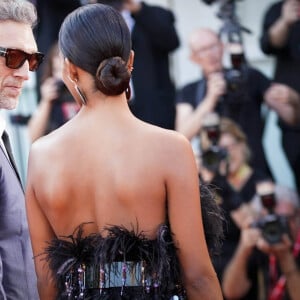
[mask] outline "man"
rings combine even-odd
[[[36,277],[34,269],[33,258],[26,217],[24,193],[18,172],[16,168],[5,128],[5,121],[1,118],[0,123],[0,223],[0,300],[37,300]],[[29,79],[29,70],[34,71],[37,69],[43,58],[42,54],[37,52],[37,47],[33,35],[32,28],[36,21],[36,13],[33,5],[27,1],[9,0],[0,0],[0,109],[13,110],[17,105],[24,81]]]
[[[262,51],[266,54],[274,56],[276,64],[275,66],[274,81],[286,84],[300,93],[300,86],[299,82],[300,70],[300,0],[285,0],[274,3],[269,7],[264,16],[262,32],[260,43]],[[282,132],[282,146],[290,165],[294,175],[295,183],[300,194],[300,124],[291,127],[284,119],[279,119],[279,126]]]
[[[132,98],[129,104],[131,110],[135,116],[144,121],[164,128],[171,129],[175,129],[175,87],[170,76],[170,69],[169,56],[179,45],[179,38],[174,25],[175,21],[175,17],[171,11],[161,7],[149,5],[138,0],[99,0],[98,3],[108,4],[121,11],[131,31],[132,39],[132,48],[135,53],[134,69],[132,73]]]
[[[243,299],[296,300],[300,299],[300,288],[299,284],[300,276],[300,220],[299,199],[296,192],[288,188],[281,186],[276,186],[274,191],[265,196],[255,197],[247,210],[236,212],[236,220],[240,219],[239,223],[242,228],[239,244],[225,270],[222,282],[224,295],[230,299]],[[261,204],[263,197],[268,200],[264,206],[268,205],[270,211],[271,198],[275,199],[274,207],[268,214]],[[272,183],[265,182],[259,184],[265,186],[264,189],[269,185],[273,190]],[[256,214],[260,215],[255,223],[260,225],[253,226]],[[277,221],[272,222],[274,214],[278,217]],[[261,220],[269,220],[268,224]],[[255,214],[248,214],[252,210]],[[257,297],[262,294],[262,298]]]
[[[264,120],[261,113],[263,103],[267,104],[270,108],[275,110],[282,119],[291,124],[295,123],[299,117],[300,103],[298,94],[292,89],[282,84],[271,84],[269,79],[264,76],[261,72],[252,68],[243,66],[240,71],[242,78],[234,78],[232,82],[232,74],[225,70],[222,63],[223,55],[223,45],[216,33],[209,29],[203,28],[193,32],[189,41],[191,52],[190,59],[202,69],[203,73],[203,79],[197,81],[187,85],[178,93],[177,102],[176,129],[184,134],[187,138],[191,139],[199,133],[205,115],[210,112],[215,111],[221,115],[232,119],[241,126],[247,137],[252,155],[251,165],[270,176],[271,174],[265,155],[263,148],[262,140],[264,127]]]

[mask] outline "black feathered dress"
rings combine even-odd
[[[107,226],[101,234],[97,233],[84,236],[84,227],[87,223],[79,225],[71,236],[59,237],[52,240],[45,249],[46,259],[57,285],[57,300],[71,300],[75,299],[94,300],[119,300],[123,299],[138,300],[182,300],[187,298],[182,279],[179,263],[176,252],[177,251],[168,222],[159,226],[155,240],[147,239],[144,233],[133,230],[129,230],[121,226]],[[201,189],[203,222],[208,246],[211,254],[219,247],[219,243],[222,237],[222,216],[210,190],[203,186]]]

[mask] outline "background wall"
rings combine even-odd
[[[159,5],[169,8],[174,12],[176,19],[176,25],[181,42],[181,47],[172,55],[172,75],[178,88],[187,83],[196,79],[201,75],[201,71],[189,61],[189,54],[187,44],[187,40],[190,33],[197,27],[208,27],[218,31],[223,23],[216,15],[219,10],[221,2],[226,0],[215,1],[214,5],[207,5],[201,0],[146,0],[145,3]],[[258,42],[262,20],[265,11],[270,4],[275,2],[275,0],[262,0],[258,1],[248,0],[236,0],[236,13],[243,25],[252,31],[252,34],[243,34],[246,55],[250,64],[256,67],[268,76],[272,76],[273,68],[273,62],[272,58],[266,56],[260,51]],[[293,178],[285,157],[280,146],[280,132],[276,124],[276,117],[272,112],[268,118],[264,141],[265,148],[267,152],[267,156],[271,163],[271,166],[277,181],[290,187],[294,187]],[[29,147],[26,126],[10,126],[14,147],[17,162],[20,167],[23,180],[25,181],[28,151]],[[11,114],[21,113],[26,115],[31,113],[34,110],[36,101],[35,96],[32,91],[35,82],[33,73],[32,78],[27,84],[21,99],[19,107],[17,111],[6,113],[8,121]]]

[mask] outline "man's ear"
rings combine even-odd
[[[78,76],[77,67],[67,58],[65,58],[66,76],[67,74],[67,76],[71,81],[76,82],[78,81]]]
[[[189,57],[190,60],[195,63],[198,64],[198,59],[196,55],[192,52],[190,52]]]

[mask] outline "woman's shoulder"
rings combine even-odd
[[[44,136],[40,138],[33,142],[30,148],[30,152],[29,157],[30,155],[30,160],[36,160],[44,156],[47,157],[49,157],[49,155],[52,151],[52,147],[51,146],[52,144],[48,136]]]
[[[158,141],[162,147],[173,148],[173,150],[177,149],[178,150],[183,150],[191,147],[191,145],[188,139],[182,134],[174,130],[166,129],[156,126],[149,124],[148,123],[148,128],[149,136],[154,140]]]
[[[55,161],[57,161],[65,155],[61,155],[69,150],[66,150],[73,144],[70,142],[71,136],[64,130],[61,131],[61,128],[58,129],[46,135],[41,137],[32,143],[30,150],[29,157],[30,161],[41,162],[44,166],[48,163],[52,163]]]
[[[147,147],[151,147],[148,152],[148,148],[146,149],[151,157],[162,167],[166,170],[173,170],[184,165],[191,165],[187,162],[190,162],[195,159],[191,144],[189,140],[185,136],[178,132],[171,130],[160,128],[155,126],[149,125],[148,129],[148,133],[146,133],[146,137],[144,140]]]

